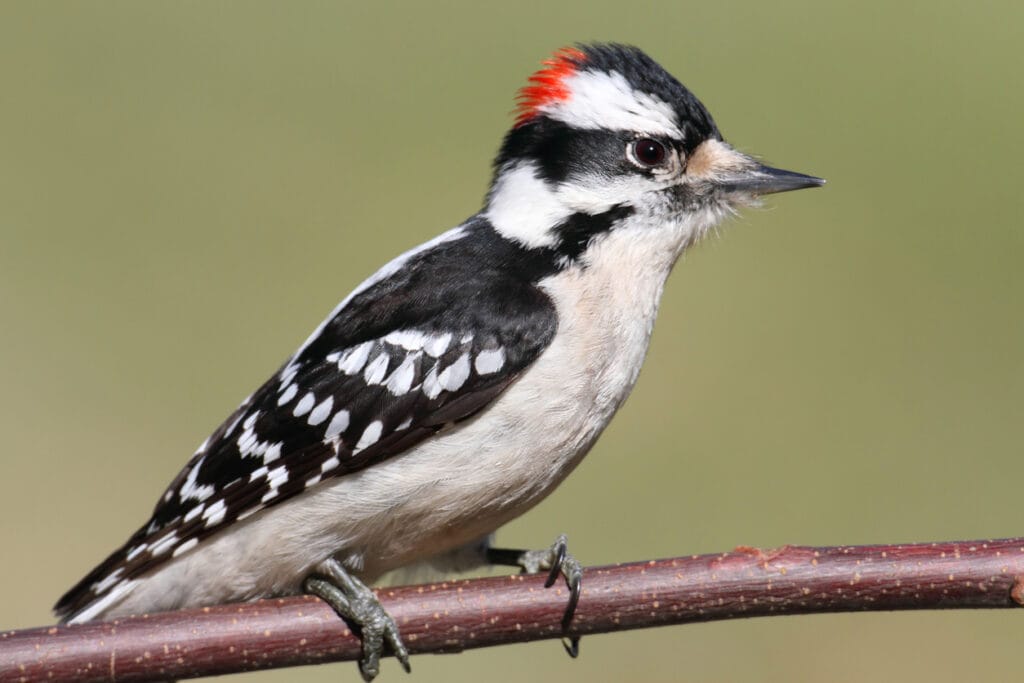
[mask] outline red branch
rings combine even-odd
[[[681,623],[784,614],[915,609],[1016,607],[1024,603],[1024,538],[1002,540],[887,546],[740,548],[731,552],[585,569],[583,593],[570,631],[576,635]],[[107,623],[48,627],[0,633],[0,681],[143,681],[195,677],[357,658],[361,643],[324,603],[306,596],[134,617]],[[445,652],[561,636],[560,623],[567,596],[564,583],[544,590],[540,574],[448,582],[379,590],[381,602],[398,623],[410,653]]]

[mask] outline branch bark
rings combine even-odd
[[[789,547],[767,550],[742,547],[730,552],[585,569],[583,593],[569,634],[579,635],[664,625],[745,617],[808,613],[918,609],[1018,607],[1024,603],[1024,538],[886,546]],[[324,602],[308,597],[293,597],[127,618],[107,623],[46,627],[0,633],[0,681],[146,681],[196,677],[358,658],[361,642]],[[559,627],[568,592],[562,583],[545,590],[542,575],[517,575],[378,590],[383,605],[396,620],[411,653],[437,653],[564,636]]]

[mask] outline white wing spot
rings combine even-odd
[[[375,359],[368,364],[364,373],[364,379],[367,384],[372,385],[382,384],[387,370],[390,357],[386,352],[382,351]]]
[[[460,340],[460,344],[464,345],[470,343],[473,338],[473,333],[465,333]]]
[[[224,520],[226,511],[226,506],[222,498],[209,506],[203,514],[203,518],[205,521],[205,525],[208,529],[219,524]]]
[[[411,426],[412,419],[410,416],[396,427],[396,431],[400,431],[406,429]]]
[[[191,538],[183,543],[174,550],[171,557],[176,557],[192,549],[198,544],[199,540],[198,538]]]
[[[437,377],[437,364],[435,364],[429,371],[425,377],[422,385],[422,389],[424,393],[428,398],[433,399],[437,397],[443,389]]]
[[[436,358],[443,354],[447,349],[452,339],[452,333],[444,333],[446,334],[432,336],[427,339],[422,349],[429,355]]]
[[[165,535],[155,542],[151,544],[151,554],[155,557],[166,553],[177,543],[178,539],[176,532],[172,532]]]
[[[492,350],[485,350],[478,353],[474,363],[475,369],[478,375],[483,375],[492,374],[499,371],[503,367],[505,360],[504,348],[500,347],[498,349]]]
[[[423,347],[426,340],[424,333],[414,330],[399,330],[391,333],[384,337],[383,341],[393,345],[401,347],[408,351],[417,350]]]
[[[415,353],[409,353],[402,363],[391,375],[386,384],[389,391],[396,396],[400,396],[405,394],[411,389],[412,383],[415,377],[415,361],[420,354]]]
[[[125,560],[129,562],[137,556],[149,548],[147,543],[143,543],[137,546],[136,546],[128,553]]]
[[[263,461],[265,465],[276,460],[280,457],[283,442],[278,442],[268,446],[263,456]]]
[[[99,594],[104,592],[119,581],[124,572],[125,567],[119,567],[117,570],[106,576],[103,580],[92,585],[92,589],[94,593]]]
[[[195,506],[186,513],[182,521],[186,523],[194,519],[202,513],[205,507],[204,505],[200,504]]]
[[[282,371],[280,378],[280,385],[282,389],[289,384],[290,384],[298,372],[299,366],[294,363],[294,357]]]
[[[307,421],[309,425],[314,426],[318,425],[326,421],[330,414],[333,407],[333,396],[330,395],[313,409],[309,416]]]
[[[269,471],[267,467],[264,466],[252,471],[249,477],[249,481],[252,482],[266,475]]]
[[[368,341],[345,351],[338,362],[339,369],[348,375],[355,375],[362,369],[367,360],[374,342]]]
[[[309,488],[321,482],[321,475],[315,475],[308,479],[305,483],[305,488]]]
[[[276,497],[278,493],[277,489],[271,489],[261,498],[261,502],[265,503],[271,500]]]
[[[271,488],[275,490],[288,481],[289,475],[287,467],[283,465],[268,472],[268,483]]]
[[[228,427],[225,431],[223,435],[225,438],[231,434],[235,429],[244,416],[245,415],[239,415]]]
[[[209,498],[214,492],[214,485],[197,485],[198,472],[205,458],[205,455],[197,461],[190,471],[184,483],[179,490],[179,496],[182,501],[193,499],[202,502]]]
[[[297,392],[297,385],[293,383],[287,386],[279,397],[277,403],[278,406],[282,406],[286,404],[294,398]]]
[[[333,417],[327,427],[324,438],[326,440],[331,439],[346,430],[349,424],[350,419],[350,415],[349,411],[344,409],[338,411]]]
[[[115,605],[134,589],[139,582],[138,580],[130,580],[121,582],[114,586],[108,594],[90,603],[88,607],[71,618],[68,622],[70,624],[84,623],[92,620],[103,614],[104,611],[112,605]]]
[[[300,417],[310,411],[313,407],[316,401],[315,395],[311,392],[307,392],[298,403],[293,412],[294,417]]]
[[[374,444],[380,439],[383,429],[383,423],[378,420],[370,423],[364,431],[357,444],[352,454],[354,454]]]
[[[438,376],[438,383],[445,389],[449,391],[456,391],[464,384],[470,373],[469,353],[465,352],[457,360],[442,371]]]
[[[330,471],[336,469],[340,464],[340,459],[336,456],[332,456],[332,457],[324,461],[321,466],[321,473],[325,474]]]

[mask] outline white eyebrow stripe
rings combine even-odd
[[[583,69],[563,79],[570,93],[566,100],[555,100],[541,106],[539,110],[552,118],[582,129],[612,129],[629,131],[644,134],[668,136],[678,140],[683,138],[675,110],[659,97],[634,89],[622,74],[615,72],[592,71]]]

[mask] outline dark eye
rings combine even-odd
[[[648,138],[643,138],[631,142],[631,148],[632,156],[638,164],[645,166],[652,167],[658,166],[664,163],[668,154],[664,144],[656,140]]]

